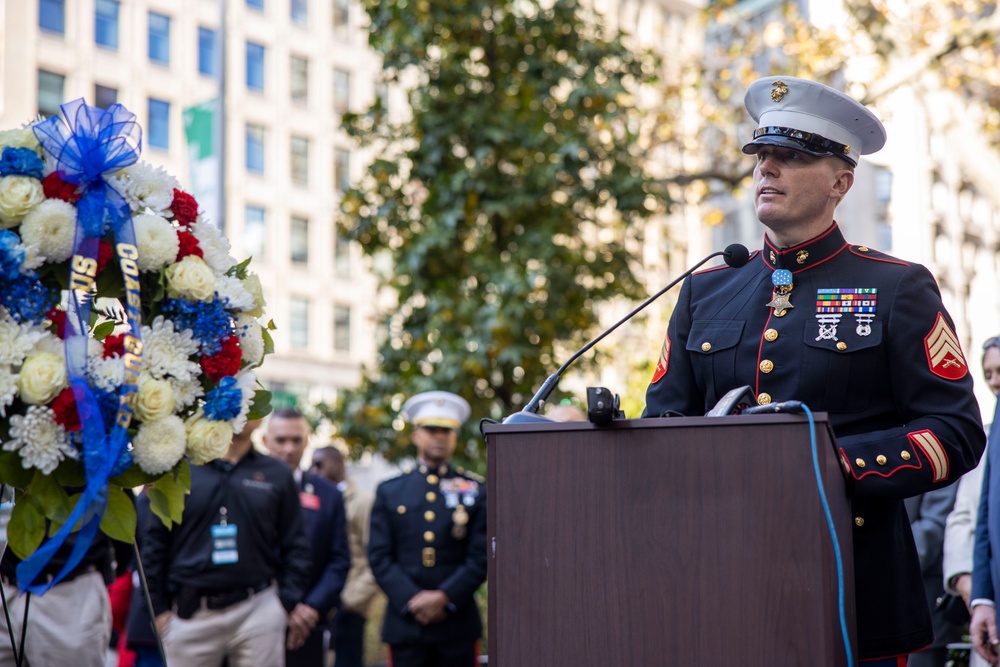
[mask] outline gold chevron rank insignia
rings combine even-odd
[[[963,378],[968,373],[968,367],[956,335],[945,320],[943,314],[939,312],[935,323],[930,332],[925,338],[925,350],[930,369],[935,374],[945,379],[956,380]]]
[[[908,439],[920,449],[930,464],[933,476],[933,483],[947,480],[949,472],[949,462],[946,451],[935,435],[929,429],[906,434]]]
[[[655,369],[651,382],[652,384],[656,383],[666,375],[669,363],[670,347],[669,331],[665,336],[660,356]]]

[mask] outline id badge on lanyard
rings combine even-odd
[[[227,521],[227,511],[225,507],[220,507],[220,523],[211,526],[211,535],[213,544],[212,559],[213,564],[235,564],[239,561],[237,542],[237,526]]]

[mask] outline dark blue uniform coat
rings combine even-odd
[[[304,472],[300,489],[300,499],[305,515],[312,556],[312,567],[308,591],[303,602],[318,610],[324,619],[338,603],[350,565],[350,556],[343,499],[340,491],[330,481],[310,472]],[[315,496],[316,500],[312,500],[309,496]]]
[[[388,599],[382,634],[383,641],[390,644],[428,643],[432,644],[474,642],[482,635],[482,621],[473,595],[486,578],[487,567],[486,544],[486,487],[481,478],[448,465],[428,470],[425,466],[381,483],[378,488],[372,511],[368,555],[373,574]],[[450,600],[448,616],[443,621],[425,626],[419,624],[407,610],[408,601],[421,590],[443,590]],[[466,515],[464,529],[456,529],[455,513]]]
[[[682,287],[652,383],[647,390],[645,416],[658,416],[669,410],[694,417],[706,413],[729,390],[748,384],[761,403],[800,399],[814,411],[828,411],[852,494],[854,555],[859,654],[861,658],[891,656],[920,649],[933,639],[917,553],[902,499],[952,483],[977,464],[986,442],[967,364],[934,280],[926,269],[863,247],[848,245],[835,223],[826,233],[799,246],[779,250],[765,238],[765,247],[743,267],[713,269],[692,276]],[[773,296],[772,273],[778,267],[792,271],[791,309],[769,308]],[[819,312],[831,303],[846,312]]]

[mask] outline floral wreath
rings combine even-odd
[[[254,371],[273,348],[268,328],[260,324],[264,303],[259,278],[231,256],[229,243],[214,224],[199,215],[197,202],[164,170],[139,161],[142,134],[133,114],[117,103],[104,110],[86,105],[82,99],[61,106],[65,121],[55,116],[25,128],[0,132],[0,411],[0,482],[13,488],[15,500],[8,527],[9,547],[23,560],[16,570],[20,587],[41,594],[76,566],[99,531],[129,543],[134,537],[137,514],[125,490],[148,483],[152,510],[169,526],[179,521],[190,484],[190,464],[204,464],[225,454],[234,433],[269,410],[270,395],[259,388]],[[80,531],[65,568],[45,584],[32,582],[73,530]]]

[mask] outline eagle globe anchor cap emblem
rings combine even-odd
[[[789,90],[788,86],[782,80],[777,80],[772,83],[772,89],[770,93],[771,99],[775,102],[779,102],[788,94]]]

